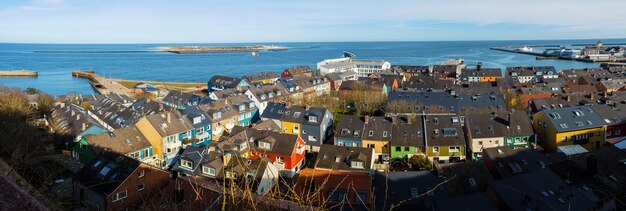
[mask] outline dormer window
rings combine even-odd
[[[255,108],[255,104],[253,103],[249,103],[249,107],[251,108]]]
[[[360,161],[352,161],[351,163],[351,167],[354,168],[364,168],[364,163]]]
[[[222,118],[221,117],[221,112],[217,112],[213,114],[213,118],[216,119]]]
[[[355,130],[354,132],[354,136],[359,136],[360,132],[359,130]]]
[[[439,129],[434,129],[434,135],[437,136],[439,135]]]
[[[369,131],[369,135],[371,138],[374,134],[374,131],[372,130]]]
[[[387,137],[388,134],[387,131],[383,131],[383,137]]]
[[[309,117],[309,122],[315,122],[313,123],[317,122],[317,118],[318,120],[317,116],[311,115]]]
[[[335,162],[341,162],[341,160],[340,156],[336,156],[335,158]]]
[[[245,105],[239,105],[239,111],[244,111],[245,109]]]
[[[264,142],[259,142],[259,148],[266,149],[268,149],[269,151],[270,147],[270,143]]]
[[[245,142],[239,145],[240,150],[244,149],[248,146],[247,145]]]
[[[200,117],[202,116],[197,116],[199,117],[194,117],[193,120],[193,124],[197,124],[200,123],[202,118]]]
[[[192,162],[187,160],[181,159],[181,166],[187,168],[191,169],[193,164]]]
[[[216,172],[215,168],[204,166],[203,167],[202,172],[207,175],[214,176],[216,176]]]

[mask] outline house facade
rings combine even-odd
[[[90,162],[75,175],[72,182],[73,196],[74,200],[88,209],[93,210],[117,210],[132,209],[136,208],[144,202],[151,195],[156,193],[167,184],[170,178],[168,172],[153,167],[142,163],[132,158],[114,153],[103,153]]]
[[[195,142],[196,131],[191,122],[178,111],[170,111],[146,116],[141,119],[136,125],[139,130],[148,138],[153,147],[153,154],[159,159],[161,159],[165,162],[161,162],[162,166],[172,163],[173,159],[179,151],[181,149]]]
[[[537,134],[538,142],[546,151],[555,152],[558,146],[562,146],[575,144],[583,146],[587,150],[592,151],[598,149],[605,141],[605,127],[606,123],[591,107],[583,106],[574,106],[572,107],[566,107],[541,111],[533,116],[533,126]]]
[[[305,153],[305,142],[297,135],[277,133],[273,132],[263,132],[264,135],[255,138],[254,143],[255,147],[251,149],[250,159],[255,160],[265,158],[271,160],[272,165],[276,166],[279,171],[283,176],[291,178],[297,174],[304,167]]]
[[[389,161],[390,155],[389,147],[389,143],[391,139],[392,126],[392,122],[391,118],[385,117],[377,117],[365,116],[364,123],[364,129],[362,137],[362,147],[367,148],[373,148],[375,157],[377,157],[376,161],[380,163]]]
[[[348,115],[344,115],[339,117],[339,122],[337,123],[336,130],[334,134],[334,145],[342,146],[357,147],[363,147],[362,140],[362,134],[364,130],[365,122],[365,117],[359,116]]]
[[[434,162],[446,163],[462,161],[466,159],[466,146],[465,135],[461,125],[461,118],[453,116],[423,115],[425,126],[424,125],[425,130],[424,134],[426,138],[425,144],[426,148],[426,154],[429,159]]]

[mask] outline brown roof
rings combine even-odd
[[[108,149],[116,153],[125,154],[150,147],[151,145],[147,138],[140,132],[136,126],[132,126],[124,128],[118,129],[112,132],[98,134],[88,135],[84,137],[89,144],[97,150]]]
[[[194,129],[193,125],[188,118],[184,117],[177,111],[167,111],[169,112],[164,112],[146,116],[147,119],[151,124],[158,132],[162,137],[164,137],[180,133],[186,131]]]

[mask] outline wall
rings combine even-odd
[[[116,188],[112,195],[107,197],[108,210],[121,210],[138,206],[145,200],[147,199],[148,195],[156,193],[162,188],[168,184],[169,178],[169,173],[155,168],[150,167],[142,163],[120,186]],[[113,201],[115,194],[124,190],[128,190],[127,198],[114,202]],[[144,189],[140,191],[137,186],[144,183]],[[141,171],[145,172],[143,178],[138,176]]]
[[[158,132],[154,129],[147,119],[144,117],[136,123],[137,128],[141,131],[141,132],[148,140],[151,144],[153,149],[153,155],[157,157],[159,159],[163,159],[163,137],[160,136]]]

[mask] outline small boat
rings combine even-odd
[[[256,57],[256,56],[260,56],[260,52],[256,51],[252,51],[251,54],[251,56]]]
[[[533,50],[534,49],[527,46],[523,46],[523,47],[517,49],[517,51],[522,52],[532,52]]]

